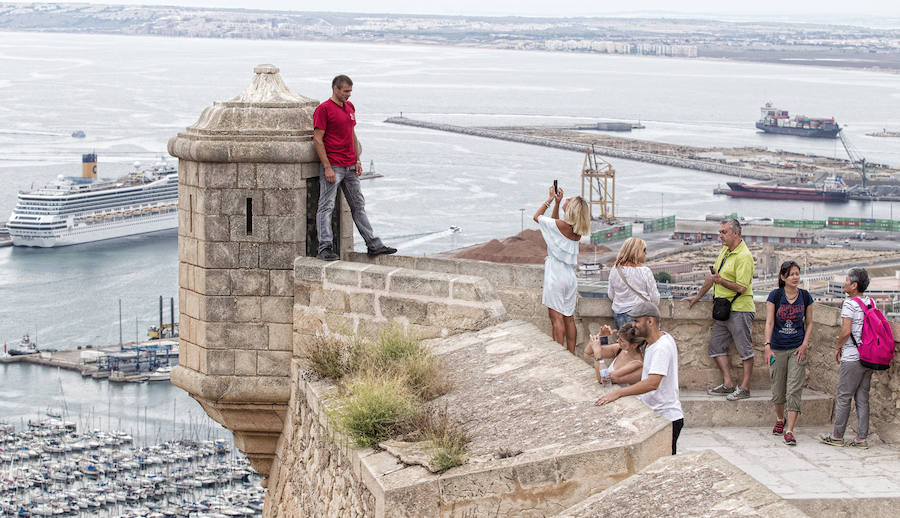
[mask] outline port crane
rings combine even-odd
[[[582,189],[581,196],[589,203],[592,220],[594,216],[594,205],[600,205],[600,219],[607,222],[615,220],[615,170],[612,165],[597,154],[592,147],[585,150],[585,156],[582,171]]]
[[[866,158],[861,156],[857,148],[850,142],[849,138],[845,136],[845,133],[842,129],[838,134],[841,142],[852,164],[859,164],[862,187],[865,187],[866,181],[866,169],[865,171],[866,163]]]

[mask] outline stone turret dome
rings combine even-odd
[[[268,162],[272,163],[305,161],[312,158],[314,151],[312,143],[312,116],[318,101],[292,92],[280,76],[279,68],[269,63],[254,67],[254,76],[249,86],[240,94],[226,101],[216,102],[204,109],[197,122],[171,139],[168,144],[169,153],[178,158],[208,162]]]

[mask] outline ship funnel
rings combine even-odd
[[[96,153],[88,153],[82,155],[82,176],[85,178],[97,178],[97,157]]]

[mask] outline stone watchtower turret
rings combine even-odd
[[[179,159],[179,268],[180,364],[172,373],[172,382],[190,393],[213,419],[234,432],[236,446],[247,455],[255,469],[265,476],[269,471],[289,399],[289,368],[292,351],[293,259],[316,253],[315,211],[318,203],[319,162],[312,140],[312,114],[318,102],[290,92],[274,65],[259,65],[251,85],[238,96],[206,108],[196,123],[169,141],[168,152]],[[352,249],[352,224],[346,204],[339,201],[340,210],[335,211],[335,250],[345,253]]]

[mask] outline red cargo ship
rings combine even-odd
[[[727,185],[731,189],[723,193],[735,197],[770,199],[815,201],[836,202],[845,202],[849,199],[846,189],[828,188],[824,186],[819,188],[801,187],[791,187],[752,185],[728,181]]]

